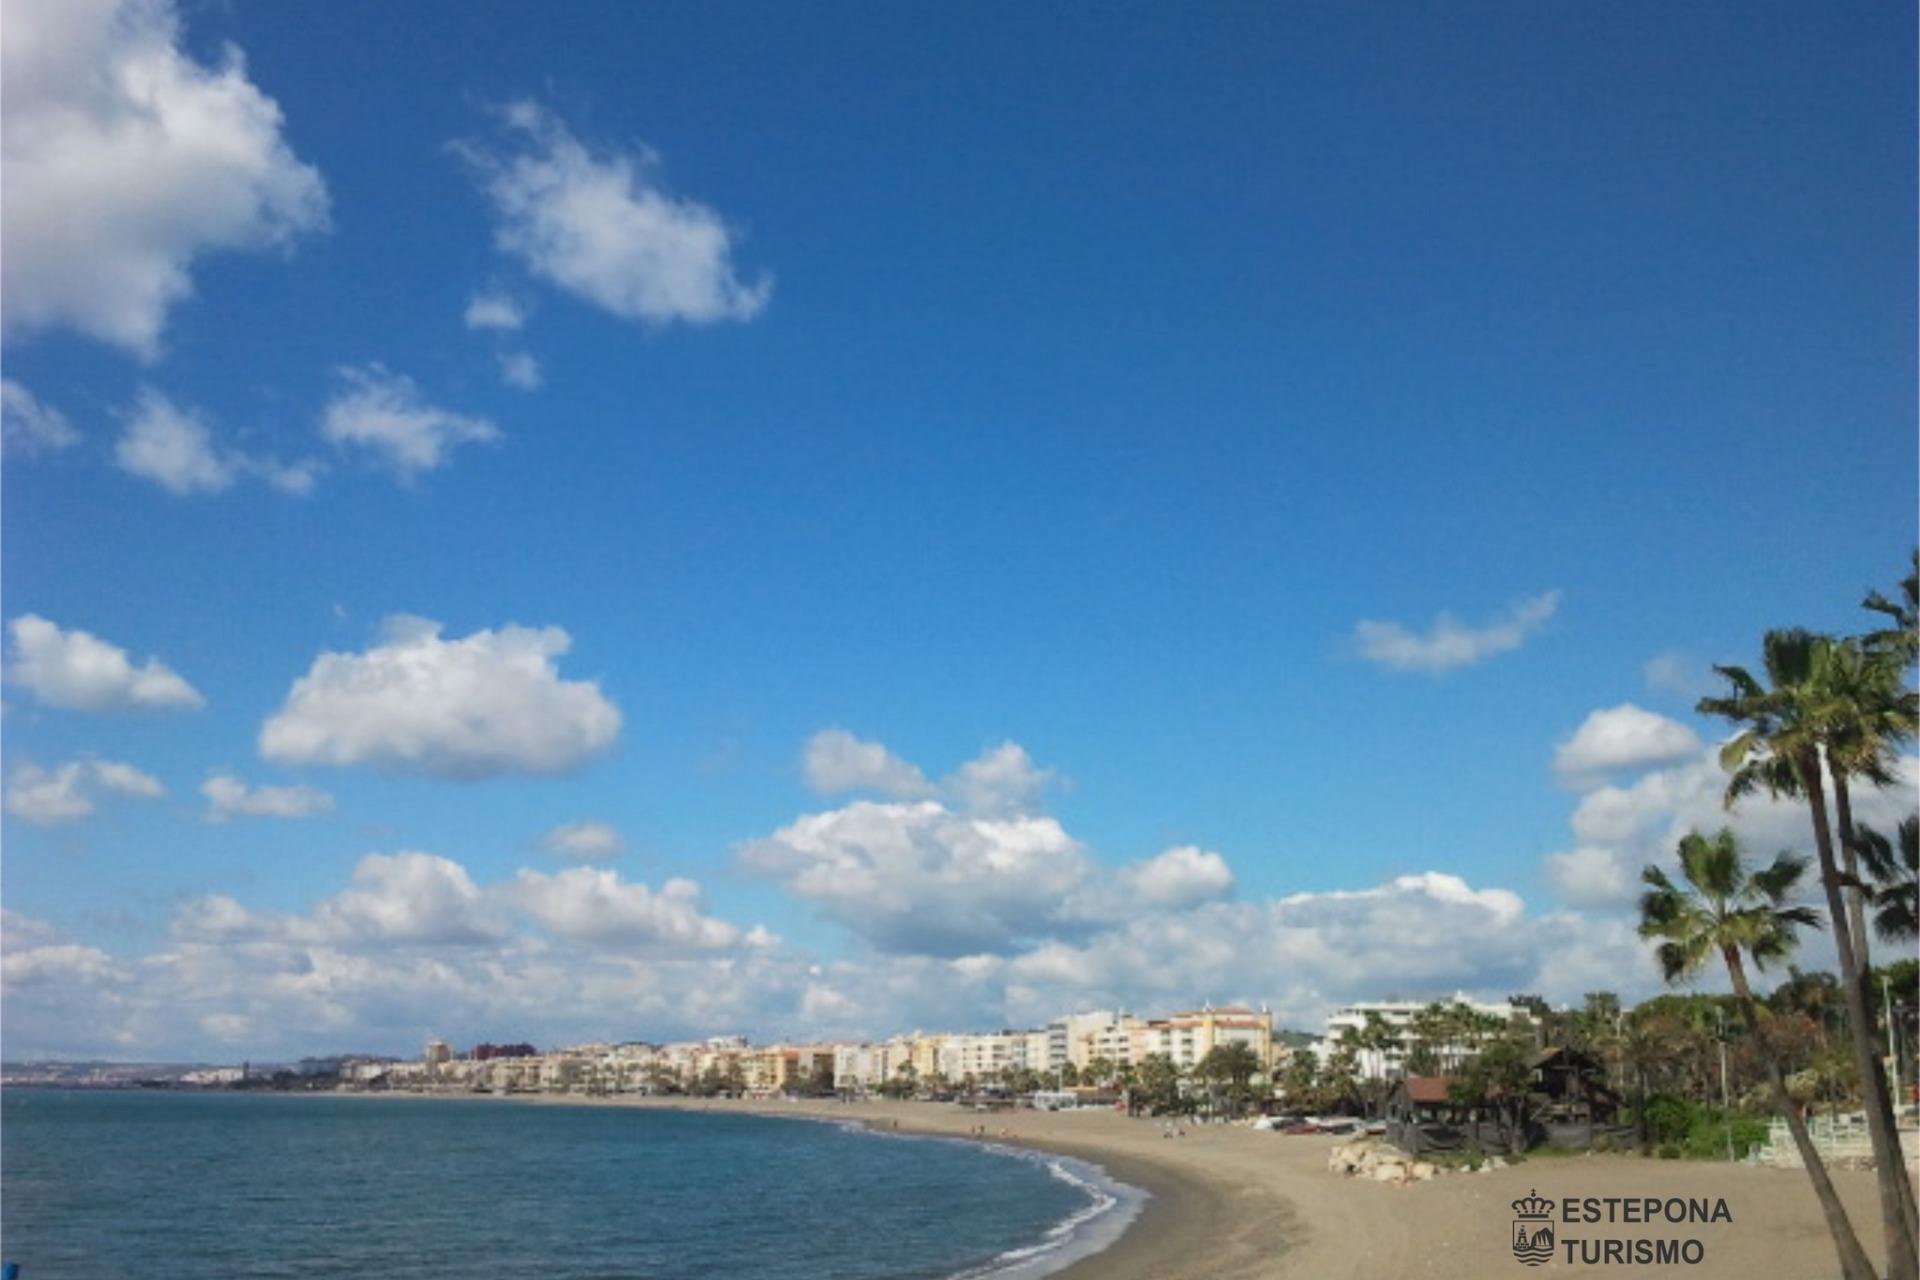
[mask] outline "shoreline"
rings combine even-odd
[[[1726,1199],[1732,1220],[1707,1226],[1562,1225],[1562,1239],[1656,1239],[1677,1234],[1698,1236],[1706,1249],[1703,1263],[1682,1268],[1689,1276],[1815,1278],[1837,1274],[1834,1251],[1809,1182],[1803,1172],[1715,1162],[1646,1159],[1629,1155],[1536,1156],[1505,1168],[1400,1186],[1338,1176],[1327,1169],[1328,1150],[1348,1139],[1263,1133],[1236,1126],[1191,1126],[1184,1138],[1162,1139],[1160,1122],[1107,1112],[972,1112],[930,1103],[692,1099],[687,1097],[423,1094],[320,1094],[341,1097],[451,1097],[539,1106],[648,1108],[825,1120],[907,1135],[958,1139],[1057,1154],[1098,1166],[1115,1180],[1145,1190],[1149,1197],[1127,1228],[1108,1246],[1050,1274],[1067,1280],[1373,1280],[1382,1275],[1416,1275],[1439,1280],[1473,1280],[1518,1273],[1511,1249],[1512,1201],[1536,1193],[1545,1198],[1678,1196]],[[1871,1172],[1835,1168],[1832,1179],[1871,1258],[1881,1254],[1876,1185]],[[1667,1272],[1583,1264],[1555,1256],[1556,1275],[1600,1278]]]

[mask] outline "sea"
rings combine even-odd
[[[476,1276],[588,1280],[1032,1280],[1094,1253],[1119,1237],[1145,1196],[1085,1162],[988,1144],[874,1132],[849,1124],[725,1113],[602,1106],[524,1105],[493,1100],[12,1088],[0,1092],[0,1257],[20,1265],[19,1280],[260,1280]]]

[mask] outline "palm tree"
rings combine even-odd
[[[1724,829],[1711,839],[1692,831],[1679,842],[1678,853],[1685,884],[1676,884],[1657,865],[1644,868],[1642,879],[1648,887],[1640,902],[1640,936],[1661,939],[1657,954],[1665,980],[1671,985],[1697,972],[1717,955],[1725,964],[1748,1030],[1758,1036],[1762,1014],[1747,980],[1744,957],[1750,956],[1757,970],[1791,952],[1798,927],[1819,927],[1818,912],[1789,902],[1807,864],[1784,852],[1766,869],[1750,870],[1731,831]],[[1875,1275],[1771,1053],[1763,1053],[1773,1105],[1786,1122],[1821,1204],[1847,1280],[1868,1280]]]
[[[1825,779],[1829,769],[1834,777],[1847,859],[1855,860],[1844,793],[1848,773],[1876,780],[1885,774],[1884,756],[1911,726],[1914,697],[1911,691],[1888,692],[1899,676],[1891,663],[1864,659],[1861,648],[1798,629],[1769,631],[1762,640],[1768,686],[1737,665],[1716,668],[1730,683],[1729,697],[1701,699],[1699,712],[1722,716],[1743,727],[1721,750],[1721,763],[1730,771],[1727,805],[1757,790],[1806,800],[1839,962],[1877,1174],[1891,1276],[1896,1280],[1916,1280],[1920,1271],[1915,1242],[1920,1220],[1898,1139],[1887,1080],[1878,1051],[1868,983],[1864,926],[1856,939],[1854,921],[1862,918],[1864,893],[1855,867],[1845,872],[1838,866],[1825,799]]]
[[[1908,667],[1920,661],[1920,549],[1913,553],[1909,574],[1899,582],[1899,599],[1891,599],[1877,591],[1870,591],[1862,602],[1862,608],[1884,615],[1893,625],[1869,633],[1861,639],[1871,651],[1887,653]]]
[[[1258,1053],[1249,1045],[1238,1041],[1217,1045],[1208,1051],[1197,1066],[1196,1075],[1209,1082],[1225,1084],[1236,1113],[1249,1092],[1252,1078],[1261,1072],[1262,1066]]]
[[[1876,887],[1873,893],[1875,930],[1881,940],[1893,944],[1912,941],[1920,932],[1920,815],[1906,817],[1900,824],[1893,841],[1870,828],[1861,825],[1856,832],[1856,844]]]

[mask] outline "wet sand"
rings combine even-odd
[[[1613,1155],[1540,1157],[1490,1173],[1450,1175],[1401,1187],[1340,1177],[1326,1170],[1328,1149],[1343,1139],[1258,1132],[1235,1126],[1194,1126],[1184,1138],[1164,1139],[1160,1122],[1106,1112],[978,1114],[942,1104],[548,1098],[543,1101],[620,1106],[657,1106],[831,1118],[909,1132],[965,1137],[984,1124],[988,1139],[1081,1157],[1152,1193],[1143,1213],[1114,1246],[1057,1274],[1074,1280],[1366,1280],[1387,1276],[1472,1280],[1530,1274],[1605,1277],[1664,1275],[1810,1280],[1837,1275],[1832,1245],[1803,1172]],[[1566,1239],[1699,1239],[1705,1255],[1698,1265],[1569,1264],[1562,1251],[1543,1271],[1524,1267],[1512,1256],[1513,1201],[1535,1192],[1557,1202],[1568,1197],[1726,1198],[1732,1221],[1696,1224],[1555,1224],[1563,1250]],[[1834,1177],[1869,1255],[1881,1257],[1877,1203],[1871,1173],[1839,1170]]]

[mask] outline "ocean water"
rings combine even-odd
[[[9,1089],[0,1094],[0,1254],[21,1265],[21,1280],[216,1280],[366,1277],[388,1280],[477,1275],[565,1280],[923,1280],[957,1276],[1017,1279],[1045,1274],[1113,1239],[1138,1207],[1138,1194],[1081,1163],[948,1140],[893,1137],[826,1123],[714,1113],[508,1104],[498,1101]]]

